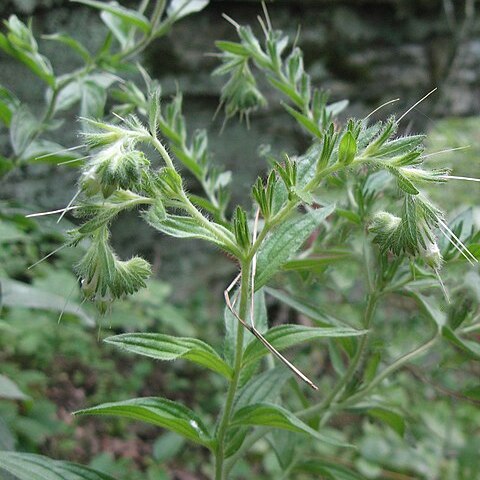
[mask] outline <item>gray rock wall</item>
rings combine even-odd
[[[469,23],[464,22],[464,0],[454,2],[456,10],[448,14],[442,7],[449,2],[426,0],[327,1],[285,0],[269,2],[268,7],[274,26],[284,30],[294,39],[301,25],[298,42],[305,53],[306,68],[311,73],[314,84],[329,89],[333,101],[348,98],[351,104],[346,115],[363,116],[384,102],[397,97],[396,111],[402,112],[435,86],[440,90],[409,116],[412,130],[423,130],[439,116],[452,115],[462,116],[477,115],[480,111],[480,17],[472,17]],[[212,148],[216,161],[234,172],[234,201],[245,201],[252,182],[265,166],[258,154],[258,145],[271,144],[274,152],[298,153],[306,147],[307,140],[270,94],[269,108],[252,115],[250,130],[232,119],[219,136],[223,118],[212,119],[218,105],[221,79],[209,76],[217,61],[204,52],[215,52],[214,41],[218,39],[235,39],[235,31],[221,16],[223,11],[240,23],[257,24],[256,17],[262,11],[258,1],[212,1],[206,10],[179,23],[166,38],[158,39],[145,54],[146,65],[151,74],[160,79],[167,95],[175,91],[177,83],[185,96],[185,111],[191,130],[201,126],[209,127]],[[61,0],[4,0],[0,5],[0,13],[4,16],[12,13],[33,15],[37,33],[52,33],[59,30],[70,32],[93,49],[101,42],[103,28],[95,11]],[[75,173],[66,168],[25,168],[1,194],[32,202],[44,208],[60,207],[68,201],[74,190]],[[39,108],[42,101],[40,87],[22,67],[1,54],[0,82],[15,90],[21,98]],[[140,249],[148,254],[155,235],[147,229],[139,235],[138,224],[129,219],[116,227],[116,237],[126,253]],[[68,71],[76,66],[74,58],[64,50],[44,42],[42,46],[60,71]],[[59,142],[74,143],[77,124],[73,121],[65,124]],[[166,242],[166,251],[175,248],[185,253],[198,246]],[[387,115],[395,110],[387,108],[378,117]]]

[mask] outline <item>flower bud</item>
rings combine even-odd
[[[401,218],[384,211],[382,211],[375,214],[373,218],[372,222],[370,226],[370,231],[374,233],[384,235],[388,235],[392,233],[397,229],[401,222]]]
[[[434,270],[439,270],[442,264],[443,260],[440,250],[436,241],[427,240],[425,243],[425,248],[421,248],[421,255],[426,264]]]
[[[137,150],[133,150],[130,145],[124,143],[119,141],[101,150],[95,154],[89,163],[87,170],[83,173],[80,183],[81,190],[88,196],[95,195],[100,189],[106,199],[117,189],[133,189],[137,186],[141,179],[142,171],[149,167],[149,162],[143,153]]]
[[[165,167],[161,169],[159,174],[156,180],[156,182],[161,191],[163,195],[170,199],[177,199],[183,196],[183,188],[182,179],[180,175],[173,169],[169,167]]]

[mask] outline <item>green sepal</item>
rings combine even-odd
[[[244,249],[248,249],[251,243],[250,235],[247,218],[245,211],[239,206],[237,206],[233,219],[233,229],[235,236],[236,240],[240,247]]]
[[[338,154],[338,162],[344,165],[348,165],[352,163],[355,157],[357,150],[357,143],[353,133],[349,130],[347,130],[341,139],[339,143]]]

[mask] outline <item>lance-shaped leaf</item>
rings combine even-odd
[[[39,455],[25,453],[6,451],[0,451],[0,477],[3,478],[1,473],[2,469],[11,474],[19,480],[114,480],[113,477],[87,467],[81,466],[73,463],[55,460]]]
[[[287,380],[292,377],[287,369],[279,367],[265,371],[248,381],[238,393],[234,405],[234,410],[238,410],[245,406],[255,403],[268,401],[272,402],[276,401]],[[226,443],[225,455],[228,457],[232,455],[239,449],[243,442],[248,431],[248,426],[239,426],[229,430]]]
[[[480,344],[472,340],[468,340],[460,337],[451,329],[447,326],[443,326],[442,331],[442,336],[458,348],[468,354],[472,359],[480,360]]]
[[[282,350],[296,344],[321,338],[328,338],[349,337],[363,335],[368,332],[365,330],[357,330],[350,328],[337,327],[329,328],[319,328],[296,325],[281,325],[270,329],[264,336],[267,341],[277,350]],[[252,342],[246,349],[243,359],[244,365],[258,360],[269,351],[259,342]]]
[[[309,212],[305,215],[293,217],[285,222],[276,229],[267,237],[258,253],[257,264],[257,273],[255,279],[255,288],[258,289],[267,283],[270,278],[277,272],[302,245],[321,222],[333,212],[335,206],[331,205],[326,207]]]
[[[44,35],[41,37],[44,39],[59,42],[69,47],[79,55],[80,55],[82,59],[86,62],[90,61],[91,57],[89,51],[79,42],[70,36],[66,34],[58,33],[54,33],[56,34]]]
[[[292,297],[288,292],[267,288],[265,290],[268,294],[302,314],[313,320],[316,325],[322,327],[331,327],[333,326],[340,327],[349,326],[345,323],[343,323],[339,320],[321,309],[316,305],[310,304],[303,298]]]
[[[310,257],[290,260],[283,265],[283,270],[292,271],[290,270],[299,271],[311,271],[313,272],[322,271],[331,264],[346,260],[352,260],[352,252],[348,251],[334,250],[324,250],[326,251],[317,253],[314,257]]]
[[[345,447],[350,446],[337,440],[337,439],[326,436],[311,428],[292,413],[280,406],[268,403],[256,403],[239,409],[233,416],[231,422],[232,427],[245,425],[254,426],[265,426],[307,434],[318,440],[332,445]]]
[[[170,236],[178,238],[195,238],[207,241],[215,244],[222,248],[229,250],[229,247],[224,243],[220,237],[215,235],[208,229],[198,224],[197,220],[190,217],[178,215],[169,215],[163,220],[156,217],[153,212],[149,210],[144,216],[147,222],[154,228]],[[220,232],[221,231],[226,237],[231,238],[234,242],[234,238],[230,231],[218,224],[214,224],[215,228]]]
[[[143,398],[137,398],[124,401],[107,403],[90,408],[74,412],[75,415],[92,415],[117,416],[141,421],[171,430],[198,444],[211,448],[213,445],[213,441],[206,427],[200,418],[192,410],[181,404],[167,399],[156,397],[145,397]]]
[[[134,10],[123,7],[116,2],[103,2],[92,0],[72,0],[72,1],[86,5],[112,14],[119,17],[127,23],[140,29],[147,34],[150,30],[150,24],[148,20],[145,16]]]
[[[292,116],[315,137],[322,138],[322,133],[318,125],[312,120],[305,115],[286,104],[282,103],[283,106],[287,111]]]
[[[169,361],[181,358],[186,359],[210,369],[222,375],[228,379],[232,377],[232,370],[211,346],[195,338],[186,338],[154,333],[129,333],[106,338],[104,341],[127,351],[159,360]]]
[[[354,136],[351,131],[347,131],[343,136],[339,143],[338,154],[338,161],[345,165],[349,165],[354,159],[357,151],[357,147],[356,140]]]
[[[177,20],[192,13],[200,11],[208,5],[209,0],[171,0],[167,9],[167,15]]]
[[[397,407],[386,404],[379,399],[372,399],[367,401],[355,404],[350,410],[354,412],[363,412],[367,414],[371,417],[379,420],[390,426],[399,436],[403,437],[405,433],[406,423],[406,414],[397,408]]]

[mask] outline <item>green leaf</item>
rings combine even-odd
[[[130,45],[134,39],[134,35],[132,35],[132,31],[135,29],[129,22],[118,16],[110,13],[111,12],[102,11],[100,15],[101,19],[109,29],[120,45],[122,50],[126,50]]]
[[[386,143],[376,151],[375,155],[384,157],[399,156],[410,152],[420,146],[427,136],[424,135],[412,135],[414,136],[401,137],[394,140]]]
[[[67,462],[55,460],[39,455],[18,452],[0,451],[0,469],[3,469],[13,475],[19,480],[115,480],[108,475],[94,470],[90,468]]]
[[[227,247],[222,240],[212,234],[211,231],[198,224],[197,220],[190,217],[175,215],[168,215],[165,220],[160,221],[150,210],[144,215],[147,222],[154,228],[170,236],[178,238],[195,238],[214,243],[223,248],[227,248]],[[214,224],[216,228],[217,228],[230,237],[232,236],[230,231],[218,224]]]
[[[286,369],[282,367],[278,367],[266,371],[249,380],[247,384],[239,391],[235,400],[234,411],[251,404],[266,401],[275,402],[277,399],[286,382],[291,376],[290,372]],[[225,453],[226,457],[228,457],[236,452],[240,447],[249,429],[243,425],[230,430],[227,437]]]
[[[249,54],[248,50],[241,44],[236,42],[224,41],[216,41],[215,44],[217,48],[226,52],[241,56],[248,56]]]
[[[340,327],[324,328],[310,327],[299,325],[281,325],[269,329],[264,336],[269,343],[275,348],[280,351],[296,344],[322,338],[334,338],[360,336],[366,334],[367,330],[357,330],[350,328]],[[244,365],[258,360],[269,351],[259,342],[252,342],[246,349],[243,359]]]
[[[357,145],[356,140],[351,131],[348,130],[343,136],[340,141],[338,149],[338,162],[348,166],[354,160],[357,150]]]
[[[268,401],[272,402],[276,401],[286,381],[291,378],[290,372],[281,366],[276,368],[270,369],[254,377],[239,391],[235,401],[234,410],[238,410],[253,403]]]
[[[301,108],[304,103],[302,98],[289,84],[279,80],[272,76],[268,76],[268,80],[272,85],[283,93],[293,101],[297,106]]]
[[[83,79],[78,79],[71,82],[59,91],[54,106],[55,112],[63,111],[68,109],[81,100],[82,96],[82,91]],[[51,92],[49,92],[49,96],[51,97]]]
[[[4,34],[0,33],[0,48],[4,50],[7,53],[26,65],[34,74],[46,83],[52,88],[55,86],[55,77],[50,62],[42,55],[35,51],[28,51],[21,49],[15,45],[12,45],[11,43]]]
[[[28,396],[24,394],[14,382],[7,377],[0,374],[0,398],[14,400],[25,400],[29,398]]]
[[[291,412],[277,405],[266,403],[255,403],[239,409],[233,416],[231,422],[232,427],[245,425],[252,426],[265,426],[307,434],[322,442],[337,446],[345,447],[349,446],[333,438],[325,436],[313,429],[303,422]]]
[[[44,35],[42,37],[44,39],[61,43],[69,47],[78,54],[79,54],[82,59],[86,62],[90,61],[91,57],[89,51],[78,41],[70,36],[66,34],[58,33],[54,33],[56,34]]]
[[[324,327],[339,326],[343,327],[345,325],[335,318],[321,311],[317,306],[309,305],[308,302],[303,299],[293,297],[285,292],[268,287],[264,290],[270,295],[294,309],[300,313],[315,321],[316,325]]]
[[[326,252],[321,252],[319,256],[290,260],[285,263],[282,268],[287,271],[293,270],[298,271],[323,271],[327,266],[338,263],[338,262],[351,259],[352,255],[351,252],[343,251],[324,251]]]
[[[80,110],[80,116],[86,118],[101,118],[103,115],[107,96],[105,88],[94,81],[87,80],[82,83],[81,87]]]
[[[7,127],[10,126],[11,118],[15,110],[20,106],[20,102],[14,94],[4,87],[0,86],[0,119]]]
[[[209,4],[209,0],[171,0],[167,9],[167,14],[169,17],[173,17],[176,21],[183,17],[188,15],[202,10]]]
[[[294,469],[294,472],[303,473],[309,473],[321,476],[315,478],[321,478],[325,480],[365,480],[365,478],[348,468],[337,463],[332,463],[321,460],[311,460],[297,464]]]
[[[329,117],[335,117],[340,113],[346,109],[349,104],[349,100],[341,100],[330,104],[325,107],[326,115]]]
[[[16,155],[20,155],[30,144],[33,138],[40,127],[37,119],[33,115],[27,107],[22,105],[12,114],[10,128],[10,139],[13,150]]]
[[[373,399],[366,402],[360,402],[350,409],[353,411],[366,412],[369,416],[379,420],[385,423],[393,429],[399,436],[403,437],[405,432],[405,417],[403,413],[394,407],[390,406],[380,399]]]
[[[439,331],[446,324],[447,320],[447,315],[440,308],[436,303],[436,300],[432,297],[427,297],[419,293],[412,288],[408,287],[404,289],[417,301],[417,302],[422,309],[425,314],[435,323]]]
[[[408,178],[401,173],[399,169],[386,165],[390,173],[396,177],[399,188],[405,192],[411,195],[415,195],[419,194],[419,190],[415,186]]]
[[[473,256],[478,260],[480,261],[480,243],[476,243],[468,245],[468,249]]]
[[[315,136],[314,137],[322,138],[322,133],[316,123],[305,115],[286,104],[282,102],[282,106],[287,110],[287,112],[291,115],[302,125],[311,133]]]
[[[369,416],[376,418],[387,424],[397,433],[403,438],[405,431],[405,420],[404,416],[400,413],[392,409],[383,407],[376,407],[368,410],[367,412]]]
[[[341,209],[337,209],[336,212],[338,216],[345,218],[351,222],[357,225],[361,225],[362,224],[362,220],[361,216],[357,213],[349,210]]]
[[[181,358],[188,360],[203,366],[222,375],[228,379],[232,377],[232,368],[225,363],[214,349],[209,345],[195,338],[185,338],[153,333],[127,333],[106,338],[104,341],[127,351],[159,360],[169,361]]]
[[[323,220],[329,216],[334,210],[334,206],[331,205],[323,208],[311,211],[301,216],[296,216],[286,221],[273,231],[264,241],[259,251],[257,258],[257,273],[255,279],[255,288],[258,289],[267,283],[270,278],[277,272],[302,245]]]
[[[46,292],[24,283],[6,278],[0,278],[1,294],[1,300],[0,304],[11,307],[18,307],[38,309],[59,312],[64,312],[79,317],[86,326],[95,326],[95,320],[79,305],[72,301],[67,301],[65,297]]]
[[[117,416],[141,421],[168,429],[179,434],[192,441],[210,448],[213,446],[213,441],[207,429],[201,419],[191,410],[182,404],[162,398],[156,397],[143,397],[118,402],[106,403],[90,408],[74,412],[75,415],[90,415]]]
[[[149,21],[146,17],[135,10],[125,8],[121,6],[116,2],[112,2],[106,3],[93,0],[71,0],[74,2],[83,4],[112,14],[120,18],[132,26],[137,27],[145,33],[149,33],[151,28]]]
[[[459,336],[452,330],[447,326],[443,326],[442,331],[443,337],[450,341],[454,345],[466,353],[472,358],[476,360],[480,360],[480,344],[477,342],[471,340],[467,340]]]

